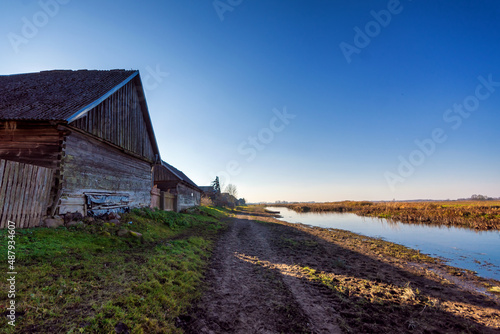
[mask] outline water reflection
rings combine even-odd
[[[443,258],[451,265],[476,271],[481,276],[500,280],[500,231],[481,231],[458,227],[452,227],[440,225],[416,224],[407,224],[391,220],[358,216],[352,213],[299,213],[283,207],[267,207],[273,211],[279,211],[282,218],[278,218],[292,223],[299,223],[326,228],[334,228],[347,230],[368,236],[381,238],[388,241],[397,243],[419,250],[424,253]]]

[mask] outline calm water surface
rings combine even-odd
[[[292,223],[301,223],[318,227],[343,229],[371,237],[378,237],[388,241],[397,243],[411,248],[418,249],[423,253],[443,258],[450,265],[475,271],[481,276],[500,280],[500,231],[477,231],[463,228],[407,224],[390,222],[385,219],[358,216],[351,213],[299,213],[283,207],[267,207],[273,211],[279,211],[282,217],[279,219]]]

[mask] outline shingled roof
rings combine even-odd
[[[161,165],[166,168],[177,177],[182,181],[186,182],[187,183],[192,186],[201,191],[201,189],[190,179],[181,171],[177,169],[171,165],[162,160],[162,161]]]
[[[140,72],[131,70],[111,70],[107,71],[95,70],[54,70],[35,73],[8,75],[0,75],[0,120],[18,120],[71,121],[74,117],[94,105],[96,101],[102,100],[135,77]]]

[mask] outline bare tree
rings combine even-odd
[[[224,191],[235,198],[237,198],[237,190],[236,186],[232,184],[228,184],[225,189],[226,190]]]

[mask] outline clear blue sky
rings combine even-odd
[[[500,3],[496,1],[424,1],[242,0],[89,1],[70,0],[5,0],[0,6],[0,74],[31,72],[50,69],[139,69],[146,84],[147,101],[163,159],[185,172],[199,185],[208,185],[216,175],[233,174],[224,182],[236,184],[241,196],[250,201],[298,200],[307,201],[414,199],[418,198],[451,199],[478,194],[500,197]],[[283,115],[284,110],[291,116],[276,118],[276,113]]]

